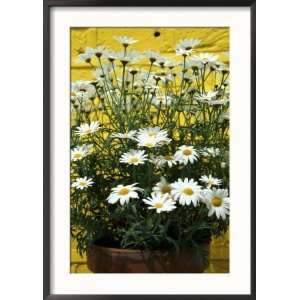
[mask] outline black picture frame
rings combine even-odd
[[[184,0],[150,0],[141,2],[136,0],[127,1],[123,0],[44,0],[44,34],[43,43],[44,55],[43,59],[44,77],[43,83],[44,87],[43,92],[43,170],[43,253],[44,257],[43,262],[43,299],[56,300],[67,300],[71,299],[86,300],[118,300],[116,299],[129,300],[141,299],[156,300],[160,299],[167,300],[177,300],[181,299],[200,300],[252,300],[256,299],[256,4],[255,0],[204,0],[198,1],[192,0],[188,3]],[[50,97],[51,93],[50,86],[50,11],[52,7],[58,7],[61,6],[67,7],[84,6],[88,7],[95,6],[123,6],[127,7],[142,6],[155,6],[159,7],[168,6],[188,7],[186,6],[207,7],[249,7],[251,12],[251,118],[251,184],[251,289],[251,295],[228,294],[224,295],[118,295],[59,295],[51,294],[50,287],[50,203],[51,196],[50,175],[51,154],[50,151],[50,122],[51,118],[50,113]]]

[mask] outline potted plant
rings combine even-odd
[[[92,272],[203,272],[208,264],[210,238],[226,233],[229,224],[229,80],[228,64],[220,61],[216,55],[200,52],[194,48],[202,43],[197,39],[186,39],[178,42],[171,57],[164,57],[152,49],[141,53],[131,49],[132,45],[139,41],[125,36],[114,37],[121,43],[119,53],[102,45],[79,54],[78,60],[93,67],[94,80],[73,82],[71,88],[72,127],[71,132],[71,233],[80,254],[87,252],[88,266]]]

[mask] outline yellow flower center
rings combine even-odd
[[[184,149],[186,150],[183,150],[183,154],[186,156],[188,156],[192,154],[192,150],[188,149]]]
[[[157,133],[155,132],[149,132],[149,136],[152,137],[156,137],[157,135]]]
[[[165,160],[169,161],[173,160],[173,156],[170,155],[166,155],[165,158]]]
[[[73,157],[75,158],[73,159],[81,159],[82,158],[82,154],[80,153],[75,153]]]
[[[151,148],[155,146],[154,145],[153,143],[145,143],[145,147]]]
[[[171,191],[171,187],[168,185],[164,185],[161,189],[161,192],[164,194],[172,192]]]
[[[194,193],[193,189],[189,188],[185,188],[185,190],[184,188],[182,192],[187,195],[190,196],[194,194]]]
[[[80,182],[79,185],[82,186],[86,186],[86,182]]]
[[[137,157],[134,157],[130,158],[129,162],[134,164],[135,163],[139,162],[139,158]]]
[[[120,189],[118,193],[120,195],[126,195],[131,191],[127,188],[124,187]]]
[[[87,129],[83,132],[86,134],[90,134],[92,132],[90,128]]]
[[[214,197],[211,201],[212,205],[216,207],[220,207],[222,204],[222,199],[218,197]]]
[[[163,204],[161,203],[156,203],[155,202],[154,207],[158,209],[163,207]]]

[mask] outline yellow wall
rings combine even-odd
[[[105,45],[112,48],[121,50],[120,44],[112,38],[116,35],[126,35],[131,36],[140,41],[131,47],[136,50],[143,51],[147,49],[151,49],[159,51],[165,56],[174,56],[174,48],[176,44],[180,39],[189,38],[195,38],[203,40],[198,49],[204,52],[212,52],[219,55],[222,59],[226,59],[223,53],[229,51],[229,28],[188,28],[184,29],[178,28],[137,28],[133,29],[127,28],[86,28],[82,29],[78,28],[72,28],[71,32],[72,76],[72,80],[87,80],[92,79],[92,75],[90,71],[90,65],[86,64],[77,64],[77,52],[84,51],[86,47],[95,47],[98,45]],[[160,32],[160,37],[154,37],[154,32]]]
[[[93,78],[90,64],[77,64],[77,54],[85,50],[86,47],[95,47],[98,45],[105,45],[115,50],[120,49],[120,45],[112,37],[116,35],[125,35],[133,37],[140,41],[131,47],[136,50],[143,51],[147,49],[151,49],[159,51],[163,56],[173,56],[175,44],[181,39],[188,38],[195,38],[203,40],[199,47],[199,51],[204,52],[210,52],[219,55],[222,60],[227,60],[228,56],[223,54],[229,51],[229,28],[133,28],[71,28],[71,80],[89,80]],[[211,264],[208,272],[227,272],[229,259],[229,233],[225,237],[214,240],[211,247]],[[89,272],[86,266],[86,257],[80,257],[77,253],[73,243],[72,242],[71,259],[71,272]],[[156,31],[160,33],[160,37],[153,37]]]

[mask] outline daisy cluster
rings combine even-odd
[[[173,91],[168,94],[164,92],[166,85],[176,86],[181,80],[185,85],[186,92],[194,93],[193,98],[194,103],[204,104],[211,106],[226,106],[229,101],[229,83],[228,79],[229,69],[227,64],[221,61],[218,55],[205,52],[200,52],[202,40],[194,38],[189,38],[181,40],[177,43],[174,49],[175,57],[164,56],[156,50],[148,50],[141,52],[131,49],[132,45],[139,41],[129,36],[116,36],[113,38],[123,46],[123,50],[116,51],[104,45],[100,45],[94,48],[87,47],[84,52],[79,54],[77,62],[80,64],[88,64],[94,67],[93,75],[96,80],[90,81],[76,81],[71,84],[71,98],[72,110],[75,112],[91,112],[103,107],[94,99],[102,96],[111,102],[116,100],[116,95],[120,96],[124,91],[133,92],[141,94],[150,92],[152,96],[149,102],[154,107],[166,108],[172,105],[177,101]],[[220,87],[207,90],[201,85],[201,81],[214,78],[222,82]],[[127,103],[127,110],[130,110],[135,104],[132,96]],[[147,69],[142,69],[136,66],[139,63],[148,63],[150,67]],[[181,56],[184,61],[177,61]]]
[[[211,176],[201,176],[200,181],[207,183],[207,188],[203,188],[193,179],[184,178],[184,180],[180,179],[172,183],[168,183],[165,178],[162,177],[160,182],[157,183],[154,187],[150,197],[144,198],[142,201],[147,205],[150,210],[154,209],[158,213],[165,212],[169,212],[176,209],[177,205],[186,206],[192,205],[196,207],[202,203],[206,205],[208,210],[208,215],[209,217],[215,214],[218,219],[221,218],[225,220],[227,215],[229,215],[229,204],[228,189],[220,189],[213,187],[214,185],[218,186],[221,182],[218,178],[214,178]],[[118,185],[117,187],[113,188],[111,193],[107,199],[109,203],[114,204],[118,202],[122,205],[129,203],[129,199],[135,199],[139,198],[138,192],[143,192],[143,189],[137,187],[137,183],[129,185]]]
[[[148,154],[145,154],[145,150],[131,150],[123,154],[120,160],[123,163],[131,164],[136,165],[143,164],[147,161],[149,161],[155,165],[156,167],[160,168],[166,165],[170,167],[177,164],[177,163],[186,165],[194,162],[198,159],[199,155],[198,151],[192,146],[181,145],[175,153],[170,153],[163,156],[162,155],[158,156],[151,155],[148,159]],[[133,130],[126,133],[117,133],[112,135],[112,137],[123,139],[130,139],[137,142],[137,147],[144,148],[156,148],[170,143],[171,139],[168,137],[167,130],[163,130],[158,126],[156,126],[138,130],[139,131]]]
[[[208,216],[216,214],[217,218],[222,217],[224,220],[229,213],[229,204],[228,191],[225,189],[216,189],[215,186],[219,186],[223,180],[205,175],[198,180],[205,184],[207,188],[203,188],[196,180],[185,178],[184,180],[180,179],[172,183],[168,183],[164,177],[152,188],[151,196],[142,201],[148,205],[148,209],[155,209],[159,213],[176,209],[176,203],[183,206],[192,204],[195,208],[200,202],[205,204],[208,209]],[[199,159],[199,151],[192,146],[181,145],[175,153],[149,158],[146,150],[136,149],[132,149],[122,154],[120,158],[120,162],[132,166],[144,165],[147,161],[159,168],[166,166],[170,168],[178,163],[183,165],[192,164]],[[123,139],[128,139],[137,143],[137,147],[146,149],[160,147],[168,144],[172,141],[168,136],[167,131],[157,126],[138,130],[134,130],[124,133],[116,133],[112,134],[112,138]],[[122,205],[129,203],[129,199],[135,199],[139,198],[138,192],[143,192],[143,188],[137,187],[138,183],[134,183],[127,185],[120,184],[116,187],[112,188],[111,192],[107,199],[109,204],[114,204],[118,202]],[[84,146],[73,149],[71,153],[73,161],[80,160],[88,154],[88,148],[85,144]],[[76,179],[72,186],[78,189],[82,190],[89,187],[93,184],[92,180],[85,177]],[[203,156],[215,156],[219,155],[219,149],[210,148],[206,148],[201,151]],[[84,124],[84,134],[95,132],[95,124]],[[76,132],[80,135],[80,127]]]
[[[228,57],[202,51],[203,41],[195,37],[180,40],[174,47],[172,54],[163,55],[156,50],[148,49],[142,52],[132,49],[139,40],[126,36],[113,36],[114,40],[119,43],[119,49],[112,49],[104,45],[99,45],[94,48],[88,47],[78,55],[78,63],[91,67],[93,80],[79,80],[71,83],[70,101],[72,126],[71,131],[71,226],[79,247],[86,247],[91,237],[107,234],[123,245],[151,247],[158,241],[144,240],[138,236],[139,232],[150,232],[161,244],[165,243],[165,237],[158,238],[157,232],[166,226],[170,228],[169,239],[177,242],[186,232],[186,239],[192,239],[188,232],[199,225],[199,229],[205,236],[218,235],[225,232],[229,224],[229,127],[230,117],[229,70]]]

